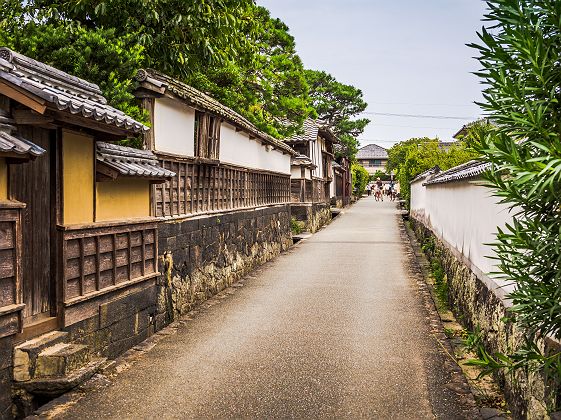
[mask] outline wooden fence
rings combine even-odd
[[[292,203],[296,203],[300,202],[305,203],[320,203],[329,202],[329,181],[326,181],[319,179],[308,180],[304,179],[291,179],[291,199]]]
[[[227,165],[196,162],[188,159],[183,160],[160,157],[160,165],[175,172],[176,176],[169,181],[154,186],[153,197],[154,214],[159,217],[185,215],[260,206],[288,203],[290,199],[290,176],[263,171],[246,169]]]

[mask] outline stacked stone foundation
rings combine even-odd
[[[485,274],[476,272],[460,254],[434,235],[432,231],[419,221],[411,219],[416,235],[429,259],[439,259],[446,274],[449,304],[452,311],[465,328],[471,331],[481,330],[485,348],[491,354],[498,352],[509,355],[523,343],[522,332],[509,320],[510,314],[503,298],[498,297],[488,278],[484,280]],[[514,418],[527,419],[548,419],[550,413],[559,409],[556,405],[559,400],[554,384],[542,374],[520,370],[513,374],[498,373],[497,378],[502,388]],[[541,344],[545,351],[559,351],[558,344],[549,341]]]
[[[324,226],[330,223],[332,217],[329,203],[293,203],[291,206],[291,216],[300,222],[304,222],[304,230],[312,233],[316,232]]]
[[[187,219],[166,221],[159,226],[160,271],[162,275],[159,279],[156,324],[157,329],[170,322],[179,315],[187,312],[200,303],[231,285],[256,267],[272,259],[290,247],[292,243],[290,228],[290,205],[280,205],[265,208],[245,210]]]

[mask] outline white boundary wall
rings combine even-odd
[[[506,223],[511,223],[512,215],[505,204],[498,204],[498,198],[492,196],[489,188],[480,185],[480,180],[474,179],[428,185],[424,186],[425,179],[421,178],[411,184],[411,217],[421,222],[450,247],[467,263],[475,274],[495,289],[499,288],[503,290],[496,290],[498,296],[502,297],[513,288],[505,282],[489,277],[489,273],[497,271],[495,267],[496,261],[487,257],[496,255],[489,244],[496,241],[497,227],[504,227]]]
[[[220,153],[219,158],[221,162],[229,163],[250,168],[266,170],[287,174],[291,174],[291,155],[282,152],[278,150],[273,150],[271,146],[262,145],[258,139],[250,139],[246,133],[240,131],[236,132],[233,126],[225,122],[221,124],[220,145]]]
[[[221,126],[219,160],[224,163],[228,163],[252,169],[266,170],[289,175],[291,171],[291,155],[262,143],[257,139],[250,139],[248,134],[242,131],[236,131],[235,127],[224,121]],[[178,155],[190,157],[194,157],[194,144],[195,110],[179,101],[166,98],[157,98],[154,104],[154,131],[155,147],[157,151],[166,152]]]
[[[195,110],[180,102],[166,98],[157,98],[154,104],[154,122],[153,126],[155,143],[156,150],[185,156],[194,156],[194,132]]]

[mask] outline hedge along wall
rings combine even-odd
[[[499,352],[508,354],[522,342],[521,333],[509,322],[505,322],[511,302],[505,297],[512,288],[506,281],[494,278],[487,273],[495,272],[494,261],[489,257],[495,254],[490,244],[494,242],[497,227],[502,227],[513,219],[506,205],[498,204],[498,198],[491,196],[491,190],[482,186],[480,179],[470,179],[436,184],[422,185],[428,179],[419,179],[411,184],[411,201],[410,218],[420,242],[431,245],[425,247],[430,258],[439,258],[447,275],[450,308],[467,329],[481,328],[486,348],[490,353]],[[517,372],[516,376],[500,375],[499,380],[502,385],[515,418],[547,419],[547,412],[554,408],[554,390],[548,389],[542,376]]]

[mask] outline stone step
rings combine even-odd
[[[103,358],[89,361],[87,364],[65,376],[42,378],[37,378],[29,381],[18,383],[17,387],[21,388],[32,394],[46,396],[52,398],[61,395],[82,384],[89,379],[103,367],[107,359]]]
[[[61,343],[65,341],[68,335],[68,332],[57,331],[53,331],[27,341],[19,345],[14,348],[14,381],[27,381],[33,377],[36,365],[36,361],[39,354],[47,348]]]
[[[43,350],[38,356],[34,376],[35,379],[61,376],[64,376],[86,365],[90,361],[89,349],[87,345],[60,343]]]

